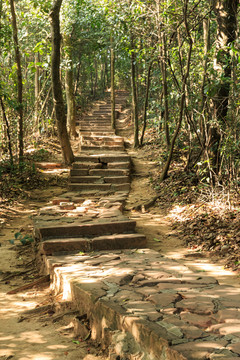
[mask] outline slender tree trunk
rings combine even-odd
[[[95,75],[94,88],[94,92],[95,96],[96,96],[98,89],[98,61],[96,57],[95,56],[94,63]]]
[[[175,142],[178,136],[179,132],[181,128],[183,117],[185,104],[187,80],[189,76],[191,60],[192,50],[192,44],[193,44],[191,35],[189,29],[187,20],[187,16],[188,0],[185,0],[184,7],[184,22],[188,40],[189,42],[188,56],[187,59],[185,74],[183,74],[181,92],[181,96],[180,109],[178,122],[174,133],[172,138],[169,152],[167,160],[160,178],[160,182],[166,179],[168,175],[168,171],[170,166],[173,154]]]
[[[16,18],[15,7],[14,0],[10,0],[11,14],[12,18],[12,22],[13,36],[15,51],[15,55],[17,67],[17,89],[18,111],[18,134],[19,156],[19,163],[21,164],[23,160],[23,148],[24,150],[23,141],[23,89],[22,74],[21,61],[21,57],[18,40],[18,32]]]
[[[81,60],[81,54],[79,57],[79,62],[77,68],[77,72],[76,79],[74,87],[74,95],[76,96],[77,94],[79,82],[80,76]]]
[[[65,80],[66,97],[67,105],[67,125],[69,136],[77,137],[76,136],[76,110],[75,101],[74,90],[73,73],[73,69],[72,50],[71,39],[69,35],[65,35],[64,38],[65,48],[67,68],[66,67]]]
[[[209,146],[212,152],[213,164],[213,169],[216,174],[218,174],[220,162],[220,151],[221,129],[224,130],[228,108],[229,98],[232,67],[232,61],[230,53],[230,44],[234,42],[236,38],[237,22],[237,11],[239,3],[239,0],[213,0],[213,9],[217,19],[217,38],[216,42],[217,46],[217,53],[214,64],[214,67],[217,72],[219,79],[219,84],[216,88],[217,91],[213,99],[215,119],[219,125],[211,128],[211,137]]]
[[[170,145],[169,126],[169,116],[168,95],[167,72],[167,54],[166,35],[165,35],[162,23],[161,15],[162,11],[160,8],[160,4],[161,0],[156,0],[156,7],[157,13],[156,20],[156,24],[158,31],[158,40],[159,46],[158,45],[159,56],[159,63],[162,76],[162,85],[163,89],[162,94],[164,102],[164,110],[163,114],[164,122],[164,126],[166,141],[167,148],[169,149]]]
[[[140,146],[144,145],[143,144],[143,141],[146,128],[147,120],[147,110],[148,108],[149,92],[151,80],[151,72],[153,61],[151,61],[148,68],[147,79],[146,87],[145,98],[144,106],[143,121],[143,125],[142,132],[140,140]]]
[[[132,93],[132,112],[134,127],[134,148],[140,147],[139,146],[139,141],[138,134],[139,136],[138,117],[138,104],[137,93],[136,74],[136,57],[134,45],[134,38],[132,34],[131,35],[131,40],[130,38],[131,44],[131,73]]]
[[[50,76],[50,75],[48,76],[47,77],[43,85],[42,86],[41,91],[39,93],[38,98],[34,101],[36,101],[40,102],[40,98],[43,93],[43,91],[44,91],[47,84],[48,80]],[[35,110],[36,104],[34,104],[34,109],[33,107],[32,111],[29,112],[28,116],[25,120],[26,124],[30,118]]]
[[[61,43],[60,24],[59,17],[60,9],[62,4],[62,0],[56,0],[53,4],[50,15],[51,26],[52,42],[52,56],[51,65],[52,81],[53,97],[55,113],[57,122],[58,134],[59,139],[61,147],[63,159],[66,164],[70,164],[74,161],[74,157],[68,135],[67,131],[65,109],[63,99],[62,86],[60,78],[60,47]]]
[[[159,119],[159,122],[158,131],[161,132],[163,127],[162,124],[164,121],[164,110],[161,110],[159,114],[158,121]],[[159,104],[161,109],[162,109],[163,97],[163,91],[162,89],[159,97],[160,104],[159,102]]]
[[[104,92],[106,87],[106,83],[105,72],[106,74],[105,65],[105,59],[104,62],[101,63],[101,90],[103,94]]]
[[[206,103],[206,96],[204,92],[204,88],[206,83],[207,74],[208,58],[208,52],[210,49],[210,34],[209,30],[210,26],[210,18],[208,18],[203,20],[203,31],[204,51],[203,72],[201,90],[201,96],[200,113],[204,112],[204,108]],[[202,116],[200,122],[200,127],[201,135],[203,140],[202,143],[206,145],[206,131],[204,119],[204,116]]]
[[[1,106],[3,115],[3,119],[4,119],[6,126],[7,135],[8,141],[8,145],[10,160],[11,165],[13,165],[13,158],[12,147],[11,142],[10,129],[9,123],[6,115],[5,108],[2,98],[1,96],[0,98]]]
[[[201,107],[200,111],[204,110],[203,109],[206,98],[204,91],[204,87],[206,82],[207,71],[208,59],[208,52],[210,48],[210,35],[209,31],[210,25],[210,18],[206,18],[208,19],[203,19],[203,34],[204,48],[204,52],[203,71],[202,84],[201,88],[202,98]]]
[[[167,61],[167,56],[166,41],[166,37],[165,35],[162,31],[160,35],[161,37],[162,43],[162,47],[160,47],[160,51],[161,57],[160,62],[162,77],[163,94],[164,102],[164,125],[166,140],[167,147],[169,150],[170,145],[169,126],[169,113],[168,98],[168,94],[167,73],[167,65],[166,67]]]
[[[94,98],[95,95],[94,90],[94,70],[91,66],[90,73],[91,88],[91,94]]]
[[[39,67],[37,64],[39,61],[39,53],[35,53],[35,91],[34,90],[35,96],[35,125],[39,132],[40,133],[39,115],[40,101],[40,96],[39,98],[40,90],[40,86],[39,77],[40,73],[39,71]]]
[[[111,36],[110,40],[111,46],[111,67],[110,65],[111,73],[111,125],[114,130],[116,128],[116,124],[115,107],[115,56],[114,43],[112,35]]]
[[[39,111],[38,115],[39,123],[40,123],[43,111],[49,99],[52,88],[52,86],[50,86],[48,90],[47,94],[44,101],[43,102],[40,110]]]

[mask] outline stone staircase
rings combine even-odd
[[[100,102],[96,105],[91,114],[84,116],[84,118],[77,121],[77,125],[79,126],[80,136],[80,151],[101,151],[105,150],[114,151],[124,151],[124,139],[121,137],[116,135],[114,130],[111,125],[111,111],[110,94],[106,92],[107,98],[105,102]],[[125,106],[126,108],[126,97],[128,93],[124,91],[116,92],[116,97],[115,116],[116,120]]]
[[[39,216],[35,221],[35,237],[39,245],[39,253],[42,257],[56,254],[84,251],[90,252],[99,250],[133,248],[146,247],[146,237],[135,232],[136,223],[122,214],[124,204],[130,190],[130,178],[131,160],[129,155],[124,150],[124,142],[123,138],[115,135],[111,125],[111,108],[109,98],[96,106],[91,115],[88,115],[78,123],[80,135],[80,149],[79,154],[75,156],[75,160],[70,171],[69,191],[59,198],[53,200],[52,205],[42,209]],[[121,92],[116,94],[116,103],[117,115],[126,105],[126,92]],[[102,136],[102,130],[110,133]]]
[[[216,279],[203,272],[199,273],[180,262],[165,257],[155,251],[146,248],[146,236],[136,232],[136,222],[127,218],[123,212],[130,187],[131,160],[123,147],[123,140],[116,136],[110,125],[110,109],[109,100],[100,103],[94,111],[79,122],[81,138],[80,153],[76,155],[70,174],[69,191],[56,198],[41,210],[35,220],[34,228],[38,258],[41,265],[41,273],[50,274],[52,287],[62,302],[65,302],[80,314],[74,319],[74,333],[79,338],[84,338],[82,330],[86,323],[81,323],[81,318],[88,319],[89,325],[87,331],[104,349],[108,349],[108,359],[145,360],[230,360],[240,356],[240,314],[239,310],[240,292],[239,288],[228,285],[220,285]],[[125,121],[122,117],[126,100],[122,93],[118,93],[117,100],[118,121],[123,130]]]
[[[116,155],[111,154],[76,156],[73,166],[70,172],[70,189],[76,191],[81,191],[85,193],[93,193],[93,191],[98,191],[102,194],[100,195],[118,192],[129,192],[130,188],[130,159],[129,155],[116,153]],[[98,147],[102,147],[98,145]]]

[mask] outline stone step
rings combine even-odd
[[[114,130],[112,127],[111,122],[110,120],[106,120],[102,121],[94,120],[88,120],[84,121],[76,122],[77,126],[82,127],[90,126],[91,127],[107,127]],[[87,130],[91,130],[93,129],[89,129]]]
[[[114,192],[110,191],[108,192],[100,191],[91,191],[91,200],[104,203],[112,204],[117,202],[123,204],[126,200],[128,196],[129,190],[126,190]],[[86,200],[89,200],[89,195],[87,192],[79,191],[80,192],[72,191],[74,192],[69,192],[65,193],[63,197],[57,198],[54,199],[54,203],[59,205],[60,202],[73,202],[74,204],[78,204],[82,203]]]
[[[106,118],[108,119],[103,118],[99,119],[95,117],[91,118],[86,118],[79,120],[78,121],[79,124],[100,124],[98,125],[103,124],[111,124],[111,119]]]
[[[35,227],[35,237],[40,241],[56,238],[64,238],[71,237],[77,238],[85,236],[89,237],[107,235],[117,234],[124,233],[130,233],[135,232],[136,222],[132,220],[127,220],[123,221],[115,221],[109,222],[109,221],[98,223],[85,224],[81,223],[72,225],[68,224],[60,225],[47,225],[40,227]]]
[[[100,104],[102,105],[98,105],[98,110],[101,111],[106,111],[111,113],[111,104]],[[115,110],[118,111],[122,111],[123,107],[121,104],[116,104],[115,106]]]
[[[75,176],[88,176],[89,174],[89,170],[87,169],[71,169],[70,172],[70,177]]]
[[[124,138],[123,140],[122,136],[116,136],[118,135],[114,136],[100,135],[82,135],[82,139],[87,140],[98,140],[102,141],[100,140],[113,141],[117,141],[122,143],[124,142]]]
[[[89,145],[90,146],[86,145],[81,145],[81,150],[84,151],[91,150],[89,151],[94,150],[107,150],[116,151],[120,151],[124,150],[124,146],[112,145],[102,145],[96,146],[98,145],[91,145],[93,146]]]
[[[131,165],[130,162],[115,162],[113,163],[108,163],[108,168],[111,169],[130,169]]]
[[[91,199],[92,200],[97,200],[111,196],[115,194],[115,190],[116,189],[112,188],[109,190],[102,190],[94,189],[90,190],[86,189],[85,190],[81,189],[78,189],[77,184],[78,183],[74,184],[69,184],[68,189],[70,191],[75,193],[76,195],[75,200],[73,201],[77,202],[77,200],[81,201],[82,198],[83,200],[83,201]],[[124,190],[121,192],[129,193],[129,190]]]
[[[95,128],[100,128],[101,131],[101,128],[104,132],[105,128],[109,130],[113,130],[111,129],[115,130],[111,127],[111,123],[110,121],[98,122],[97,120],[95,121],[85,121],[81,123],[79,123],[80,128],[81,127],[85,127],[90,126],[91,128],[91,129],[87,129],[89,130],[93,130],[92,129],[92,127]]]
[[[122,184],[129,183],[130,179],[129,176],[118,176],[110,177],[92,176],[71,176],[70,178],[70,182],[73,183],[82,183],[99,184],[97,185],[106,183],[109,184]]]
[[[106,120],[106,119],[109,120],[107,119],[111,120],[111,115],[107,114],[103,115],[105,114],[98,115],[94,114],[96,115],[85,115],[83,119],[82,120]]]
[[[89,171],[89,175],[94,176],[108,177],[123,176],[127,176],[129,175],[129,171],[126,169],[90,169]]]
[[[90,169],[97,168],[101,169],[101,168],[105,167],[105,169],[115,170],[116,169],[129,169],[131,165],[128,156],[118,156],[116,153],[116,156],[110,156],[104,155],[100,156],[100,157],[96,155],[84,156],[75,156],[75,161],[73,164],[73,169],[70,170],[70,172],[79,170],[84,171],[83,176],[88,175],[88,170]]]
[[[116,168],[118,169],[99,169],[99,171],[94,171],[90,169],[71,169],[70,172],[70,177],[79,176],[79,177],[84,176],[85,178],[85,176],[104,177],[102,178],[109,177],[114,177],[118,176],[127,177],[129,176],[129,172],[128,169],[122,169]]]
[[[103,197],[99,196],[99,192],[97,195],[92,195],[90,200],[94,201],[101,202],[105,204],[107,203],[113,206],[113,204],[121,204],[125,203],[127,196],[128,198],[128,193],[127,191],[123,191],[121,192],[109,194],[109,196],[106,196],[106,192],[102,192],[103,196]],[[63,194],[67,196],[65,196],[57,197],[53,198],[52,203],[54,205],[58,205],[62,202],[71,202],[75,204],[77,206],[82,203],[86,200],[88,200],[85,195],[81,191],[78,195],[75,191],[73,196],[71,191],[70,193]]]
[[[126,184],[130,182],[130,177],[128,176],[108,176],[104,177],[104,182],[114,184],[122,184],[122,185]]]
[[[98,187],[90,189],[85,187],[84,189],[81,185],[83,184],[75,183],[69,183],[68,187],[69,191],[76,192],[78,192],[79,197],[84,198],[92,199],[93,197],[97,198],[104,197],[111,195],[114,193],[115,189],[111,187],[107,189],[99,189]]]
[[[131,161],[131,157],[125,153],[124,152],[120,154],[104,154],[100,155],[100,162],[105,163],[123,162],[129,162]]]
[[[89,141],[97,143],[103,143],[118,144],[124,144],[123,138],[117,138],[113,136],[96,136],[98,135],[92,136],[86,135],[82,135],[81,138],[81,140],[85,142]]]
[[[89,128],[89,127],[85,129],[87,130],[81,129],[81,130],[79,129],[80,136],[81,135],[86,135],[91,136],[91,135],[95,136],[102,135],[108,136],[111,135],[115,135],[115,131],[113,129],[111,130],[106,131],[98,130],[91,130],[91,132]]]
[[[111,190],[111,184],[109,183],[79,183],[77,182],[77,177],[71,177],[71,182],[69,185],[70,189],[73,190],[81,191],[82,190],[95,190],[106,191]],[[74,181],[75,179],[76,181]]]
[[[86,126],[80,126],[80,132],[85,130],[86,131],[90,131],[90,130],[94,132],[96,132],[96,131],[101,133],[104,132],[109,132],[115,134],[114,130],[109,126],[100,126],[96,125],[98,126],[90,126],[92,127]]]
[[[125,184],[130,182],[130,177],[128,176],[116,176],[112,177],[108,176],[109,177],[104,177],[104,182],[108,183],[117,184]]]
[[[105,122],[110,124],[111,123],[111,119],[109,117],[107,118],[99,118],[95,116],[91,116],[93,117],[86,117],[77,121],[80,123],[86,123],[84,122],[91,123],[105,123]]]
[[[70,178],[70,182],[73,183],[96,183],[101,184],[99,183],[104,183],[103,178],[99,176],[83,176],[71,175]]]
[[[98,116],[104,116],[106,115],[111,117],[111,111],[109,111],[102,109],[104,110],[94,110],[92,114],[93,114],[93,116],[97,115]],[[118,111],[115,111],[115,115],[116,117],[119,113]]]
[[[108,129],[112,130],[111,124],[110,122],[106,123],[108,122],[82,122],[77,125],[81,128],[88,127],[88,130],[92,130],[92,128],[94,128],[99,127]]]
[[[86,162],[79,162],[77,161],[73,163],[72,166],[73,169],[100,169],[102,168],[102,164],[101,163],[89,162],[90,163]]]
[[[115,139],[109,140],[101,139],[91,138],[87,139],[83,137],[81,139],[81,143],[82,145],[95,146],[100,146],[103,150],[104,146],[121,146],[123,150],[124,149],[124,145],[123,141],[120,141]]]
[[[146,239],[145,235],[133,233],[131,234],[122,234],[106,235],[90,238],[65,238],[51,239],[43,241],[40,245],[39,249],[41,254],[50,255],[55,255],[53,254],[58,253],[64,252],[65,254],[79,251],[88,252],[103,250],[131,249],[136,248],[142,248],[146,246]]]
[[[101,191],[106,193],[120,191],[130,191],[130,183],[113,184],[111,183],[83,183],[71,182],[69,185],[69,189],[72,191],[78,191],[82,192],[82,190],[85,194],[90,194],[94,191],[96,192]]]
[[[92,163],[90,162],[99,163],[100,161],[100,159],[98,155],[90,155],[92,156],[86,155],[77,155],[79,156],[74,156],[74,161],[79,162],[83,162]]]

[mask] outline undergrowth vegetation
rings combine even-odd
[[[230,268],[236,272],[240,272],[240,196],[239,189],[234,182],[229,180],[223,183],[219,183],[214,186],[209,183],[205,173],[199,170],[199,166],[194,168],[191,172],[185,170],[187,161],[186,152],[183,145],[182,149],[174,153],[172,167],[167,179],[162,182],[159,181],[161,171],[166,154],[162,149],[161,137],[156,129],[148,129],[146,135],[146,145],[139,151],[143,152],[145,158],[156,162],[156,168],[150,175],[149,180],[152,185],[159,195],[156,205],[160,208],[165,210],[172,222],[172,227],[178,231],[179,236],[183,238],[186,246],[195,257],[209,256],[213,259],[221,260],[225,268]],[[181,140],[184,146],[184,137]]]
[[[52,139],[52,143],[49,139],[39,141],[38,147],[29,147],[28,151],[27,151],[21,164],[18,163],[17,159],[13,163],[8,159],[3,159],[0,163],[0,201],[9,202],[14,202],[15,200],[28,198],[31,190],[36,189],[46,188],[51,185],[61,185],[66,183],[66,177],[65,179],[50,173],[46,173],[42,170],[38,168],[38,162],[43,162],[52,161],[58,157],[59,153],[59,148],[55,145],[56,139]]]

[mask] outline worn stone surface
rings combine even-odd
[[[204,359],[211,355],[213,359],[217,359],[217,353],[225,357],[229,354],[234,357],[239,354],[240,345],[239,330],[239,323],[234,323],[232,318],[234,314],[238,314],[238,308],[233,309],[219,310],[217,313],[213,311],[211,298],[208,302],[208,280],[206,285],[199,284],[199,292],[191,290],[191,282],[185,290],[181,290],[181,295],[177,292],[163,293],[154,285],[149,286],[164,277],[176,281],[170,272],[166,272],[166,262],[164,257],[149,249],[142,249],[138,250],[121,250],[108,252],[104,251],[78,256],[74,262],[74,257],[60,256],[46,259],[47,263],[52,262],[49,266],[57,284],[61,284],[57,291],[64,293],[64,281],[56,280],[59,278],[68,279],[72,295],[84,312],[88,310],[89,317],[93,316],[98,318],[98,325],[93,319],[96,339],[101,339],[103,331],[100,325],[104,318],[104,325],[112,329],[129,331],[143,348],[156,354],[156,358],[160,339],[167,341],[167,346],[183,355],[187,359]],[[167,259],[168,268],[174,272],[178,270],[178,263]],[[183,307],[183,300],[192,302],[190,306],[187,301],[185,305],[189,307],[187,312]],[[196,294],[196,310],[193,305],[194,294]],[[216,294],[220,285],[215,284]],[[229,294],[235,288],[228,287]],[[217,319],[221,319],[222,323],[217,324]],[[159,278],[157,281],[157,268],[159,273]],[[75,286],[78,290],[76,298]],[[191,276],[191,270],[186,269]],[[160,309],[160,305],[167,308]],[[147,283],[143,282],[144,279],[149,281]],[[144,327],[144,335],[141,335]],[[191,278],[195,276],[194,271]],[[176,360],[182,358],[177,356]],[[110,307],[108,316],[108,307]]]
[[[181,312],[181,319],[185,322],[193,325],[200,328],[205,329],[206,329],[213,324],[215,324],[217,320],[216,319],[214,315],[212,316],[202,315],[194,314],[190,312],[183,312],[185,311]]]
[[[105,221],[100,223],[94,222],[96,223],[92,223],[82,224],[81,222],[77,223],[76,222],[72,225],[67,224],[65,225],[46,225],[35,229],[35,236],[42,240],[47,239],[62,237],[69,237],[90,236],[119,233],[134,232],[136,223],[130,219],[125,221],[117,221],[107,222]]]
[[[226,342],[223,340],[216,340],[212,341],[192,341],[185,343],[173,346],[173,350],[174,349],[182,353],[188,360],[207,359],[209,354],[214,353],[212,352],[222,349],[225,345],[226,347]]]
[[[232,343],[227,346],[228,349],[237,354],[240,355],[240,342],[236,343]]]
[[[135,222],[127,219],[122,213],[130,185],[129,179],[131,163],[130,157],[122,151],[113,153],[112,147],[124,143],[114,133],[110,126],[109,103],[81,121],[82,146],[89,150],[75,157],[75,163],[70,172],[71,184],[81,184],[80,188],[68,192],[53,200],[51,205],[44,207],[35,219],[35,233],[43,272],[50,274],[54,291],[66,301],[73,301],[78,308],[80,319],[85,318],[87,322],[75,320],[75,333],[86,337],[91,329],[91,337],[109,349],[109,359],[148,360],[190,360],[209,359],[216,360],[225,359],[229,360],[240,356],[240,312],[239,307],[240,289],[229,286],[219,285],[217,279],[195,272],[186,266],[145,247],[145,236],[135,233]],[[104,146],[110,150],[103,151]],[[103,191],[107,187],[110,191]],[[109,126],[104,126],[109,121]]]
[[[200,295],[196,292],[191,294],[192,295],[186,294],[185,299],[179,301],[176,305],[177,308],[185,311],[189,311],[197,314],[204,315],[208,315],[213,314],[214,310],[214,304],[212,300],[209,296],[205,295]]]

